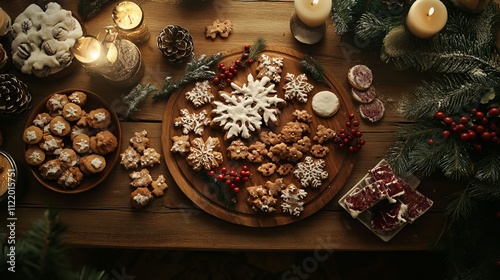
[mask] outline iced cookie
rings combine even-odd
[[[49,125],[50,132],[55,135],[58,136],[65,136],[69,134],[71,130],[71,127],[68,121],[61,116],[55,116],[51,121]]]
[[[44,162],[45,158],[45,153],[42,149],[38,148],[40,147],[32,146],[25,152],[25,159],[28,164],[34,166],[38,165]]]
[[[38,127],[33,125],[25,129],[23,135],[23,141],[28,144],[34,144],[39,143],[42,139],[43,135],[43,131]]]
[[[314,113],[319,116],[324,118],[328,118],[332,116],[339,110],[340,106],[339,100],[336,94],[330,91],[320,91],[313,96],[312,101],[312,108]]]
[[[80,107],[85,105],[87,100],[87,95],[83,92],[79,91],[75,91],[68,96],[68,100],[73,103],[79,105]]]
[[[92,128],[100,129],[104,129],[108,127],[111,123],[111,116],[108,110],[107,110],[103,108],[99,108],[91,111],[85,116],[87,124]]]
[[[89,142],[91,150],[94,152],[98,154],[104,155],[114,151],[117,147],[118,145],[118,141],[117,139],[111,132],[107,131],[101,131],[94,136],[90,138],[90,142]]]
[[[62,110],[62,115],[66,120],[70,121],[70,122],[79,120],[81,118],[82,114],[82,110],[80,106],[74,103],[70,103],[72,102],[65,104]]]
[[[153,198],[153,196],[147,187],[140,187],[133,191],[130,195],[130,200],[131,206],[132,206],[137,209],[139,209],[147,205]]]
[[[73,189],[79,185],[80,185],[83,180],[83,174],[78,167],[70,167],[62,172],[61,176],[58,179],[58,184],[64,189]]]
[[[72,147],[77,153],[82,154],[89,152],[90,148],[90,138],[88,135],[84,134],[80,134],[74,138],[72,143]]]
[[[91,154],[83,157],[80,160],[80,168],[83,173],[88,175],[98,173],[103,171],[106,166],[106,161],[104,157],[100,155],[95,154]]]

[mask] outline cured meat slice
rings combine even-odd
[[[370,69],[365,65],[356,65],[352,67],[351,67],[348,72],[348,80],[352,87],[353,87],[359,90],[366,90],[371,86],[373,79],[373,75],[371,69]]]
[[[404,195],[400,196],[398,199],[403,203],[407,205],[408,207],[406,218],[409,223],[413,223],[416,219],[426,212],[433,204],[433,201],[407,184],[403,184],[404,191]]]
[[[345,198],[345,205],[352,217],[355,218],[362,212],[368,209],[373,206],[380,201],[384,199],[388,196],[386,187],[383,181],[379,180],[362,187],[356,189],[350,194]]]
[[[398,201],[397,203],[385,203],[379,206],[374,210],[371,222],[371,226],[373,230],[379,233],[382,233],[393,230],[398,228],[407,222],[404,217],[407,212],[407,205]]]
[[[396,177],[393,171],[388,164],[381,164],[368,171],[369,174],[376,180],[382,180],[385,182],[390,182],[396,179]]]
[[[376,98],[370,103],[364,104],[360,104],[359,109],[361,117],[371,122],[376,122],[382,118],[384,114],[385,111],[385,107],[382,101],[377,98]]]
[[[367,90],[362,91],[355,88],[353,88],[351,89],[351,93],[353,97],[357,102],[364,103],[369,103],[373,101],[377,96],[377,93],[375,88],[372,84]]]

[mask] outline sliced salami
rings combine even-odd
[[[375,122],[379,120],[383,117],[385,111],[385,107],[382,101],[376,98],[371,103],[363,104],[359,105],[359,109],[361,117],[371,122]]]
[[[406,216],[407,220],[410,224],[423,214],[433,205],[433,201],[422,194],[405,183],[403,186],[404,190],[404,195],[399,198],[401,202],[408,206],[408,210]]]
[[[348,80],[352,87],[353,87],[359,90],[367,90],[372,85],[373,77],[372,71],[365,65],[356,65],[352,67],[351,67],[348,72]]]
[[[362,103],[369,103],[373,101],[377,96],[377,93],[375,88],[372,84],[367,90],[361,91],[353,87],[351,90],[351,93],[353,97],[357,102]]]
[[[404,217],[407,211],[407,207],[404,203],[398,202],[396,203],[384,203],[378,206],[374,211],[372,218],[371,225],[373,230],[380,233],[384,233],[398,228],[407,222]]]

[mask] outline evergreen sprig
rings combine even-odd
[[[219,60],[222,54],[218,53],[214,54],[207,58],[205,54],[201,55],[196,61],[195,55],[193,54],[191,62],[187,63],[184,75],[180,79],[176,80],[172,80],[172,77],[166,77],[164,84],[161,90],[157,92],[152,95],[155,99],[167,98],[174,92],[178,90],[183,86],[191,82],[203,79],[210,79],[215,76],[215,72],[211,70],[212,66],[216,64]]]
[[[266,40],[262,37],[258,37],[254,42],[250,48],[249,54],[248,58],[254,60],[255,62],[258,58],[257,57],[266,47]]]
[[[30,230],[21,237],[16,236],[15,244],[9,243],[7,236],[2,239],[0,262],[0,274],[2,279],[18,279],[27,280],[31,279],[36,280],[40,279],[63,280],[82,280],[86,279],[99,280],[109,279],[104,272],[99,272],[85,267],[79,272],[72,271],[66,249],[61,237],[67,228],[59,220],[58,212],[50,209],[45,211],[43,217],[34,221]],[[8,255],[11,246],[15,246],[15,273],[8,270],[9,266],[8,262],[10,258]]]
[[[224,182],[219,181],[215,177],[211,176],[206,172],[203,172],[202,175],[207,187],[208,187],[209,192],[216,195],[217,199],[228,211],[232,212],[236,210],[235,197],[229,192],[232,192]]]
[[[147,96],[151,96],[155,94],[158,90],[153,84],[148,83],[146,84],[139,84],[132,89],[130,93],[123,98],[123,102],[127,107],[123,117],[126,119],[133,115],[135,113],[140,110],[140,106],[147,97]]]
[[[306,54],[305,56],[304,54],[304,58],[301,62],[300,60],[300,65],[304,71],[308,73],[314,81],[318,82],[319,83],[327,84],[326,80],[324,76],[324,69],[323,65],[322,65],[312,57]]]

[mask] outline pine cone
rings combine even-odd
[[[169,62],[176,63],[180,63],[184,61],[191,56],[194,47],[193,44],[193,40],[191,36],[187,30],[180,26],[174,25],[168,25],[161,31],[157,40],[157,44],[159,49],[162,54]]]
[[[16,117],[24,115],[31,107],[32,96],[29,91],[27,85],[23,82],[17,79],[16,75],[8,74],[0,74],[0,118],[12,117]]]

